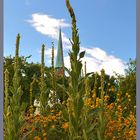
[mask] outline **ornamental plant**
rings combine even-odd
[[[85,51],[80,52],[80,43],[75,14],[70,4],[69,0],[66,0],[66,5],[71,18],[72,26],[72,37],[70,41],[71,43],[72,49],[69,53],[71,68],[69,71],[66,67],[65,69],[69,76],[57,77],[54,66],[54,45],[52,42],[52,59],[51,57],[52,66],[50,70],[46,72],[45,66],[44,55],[45,46],[43,43],[41,50],[41,65],[40,69],[35,73],[38,73],[38,76],[33,76],[31,81],[29,85],[30,89],[28,95],[30,100],[28,104],[29,108],[24,103],[21,98],[24,94],[24,90],[22,90],[22,86],[21,82],[23,77],[21,74],[21,69],[19,65],[19,48],[20,36],[18,33],[16,40],[16,53],[14,59],[14,74],[13,79],[11,84],[10,81],[8,69],[5,69],[4,88],[4,139],[7,140],[129,140],[136,140],[136,118],[135,113],[136,107],[131,104],[132,95],[128,91],[125,94],[121,84],[121,89],[119,83],[120,85],[118,78],[115,84],[107,81],[109,78],[109,76],[107,77],[104,70],[101,70],[101,74],[97,73],[86,73],[86,61],[84,67],[84,73],[83,70],[82,59],[85,55]],[[40,113],[36,114],[35,112],[35,108],[33,104],[34,100],[33,98],[36,91],[34,89],[38,84],[39,90]],[[52,103],[50,107],[49,101]]]
[[[13,140],[18,139],[20,135],[19,130],[23,123],[22,116],[24,114],[26,106],[27,105],[21,102],[21,97],[23,93],[22,88],[20,84],[21,77],[19,64],[18,63],[19,54],[19,50],[20,34],[18,34],[16,40],[16,50],[15,54],[14,69],[14,75],[13,77],[12,86],[9,87],[9,79],[8,72],[6,69],[5,74],[5,98],[4,102],[5,106],[4,111],[4,139],[7,140]],[[12,95],[9,94],[9,90],[11,91]]]

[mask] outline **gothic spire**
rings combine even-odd
[[[55,67],[56,69],[61,68],[64,66],[63,53],[63,49],[62,40],[61,31],[61,27],[59,30],[59,36],[58,45],[57,52],[56,63]]]

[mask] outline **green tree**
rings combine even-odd
[[[136,60],[134,60],[130,59],[128,65],[127,63],[127,68],[125,70],[125,76],[120,76],[118,77],[119,83],[119,88],[122,93],[122,96],[126,96],[126,92],[127,93],[131,96],[131,101],[129,105],[130,108],[133,109],[134,109],[134,106],[136,106]]]

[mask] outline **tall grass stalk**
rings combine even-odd
[[[7,121],[7,123],[8,127],[5,127],[5,132],[7,132],[9,133],[6,133],[5,138],[7,140],[14,140],[19,139],[20,136],[19,129],[23,123],[22,119],[21,118],[25,111],[25,109],[26,105],[21,102],[21,98],[23,94],[23,93],[20,82],[22,77],[20,72],[19,61],[19,48],[20,38],[20,34],[18,34],[16,40],[16,49],[15,53],[14,68],[14,74],[12,82],[12,86],[9,87],[10,91],[12,95],[9,95],[9,105],[7,105],[5,106],[5,110],[7,110],[7,115],[5,117],[5,121]],[[5,93],[6,94],[6,98],[8,98],[8,72],[5,73],[5,75],[7,80],[5,87],[7,89]]]
[[[105,114],[104,102],[104,98],[105,90],[104,92],[105,78],[105,72],[102,68],[101,73],[101,87],[100,102],[100,107],[99,105],[100,109],[98,113],[99,119],[99,123],[97,132],[97,136],[99,140],[106,140],[105,134],[105,130],[106,120],[105,116],[104,112]]]
[[[42,47],[41,56],[41,73],[40,88],[40,93],[41,91],[40,96],[40,112],[43,116],[44,114],[45,116],[46,112],[47,98],[46,99],[47,95],[46,97],[46,91],[47,87],[46,89],[45,76],[44,78],[45,73],[44,66],[45,66],[44,59],[44,52],[45,46],[43,43]]]
[[[81,58],[83,58],[85,53],[85,51],[79,53],[80,49],[80,45],[78,31],[76,24],[76,18],[73,10],[69,2],[69,0],[66,0],[66,5],[72,20],[72,38],[71,43],[72,47],[72,51],[69,52],[71,67],[70,75],[70,79],[68,95],[69,95],[68,102],[68,108],[69,120],[69,124],[70,140],[78,140],[82,139],[83,129],[82,130],[81,119],[82,119],[81,116],[84,103],[83,100],[83,91],[79,88],[80,82],[82,65]],[[79,55],[79,59],[78,57]]]
[[[34,74],[32,82],[30,84],[30,113],[33,113],[33,87],[35,83],[38,83],[38,81],[35,75]]]

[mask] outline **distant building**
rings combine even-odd
[[[60,77],[64,76],[65,72],[64,74],[64,65],[63,50],[62,38],[61,31],[61,27],[59,30],[59,37],[58,44],[57,53],[56,62],[55,66],[56,76]]]

